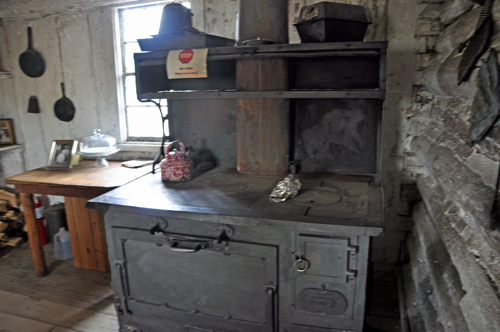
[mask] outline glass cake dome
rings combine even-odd
[[[116,140],[113,136],[101,134],[101,129],[94,129],[92,136],[86,137],[83,140],[80,147],[80,154],[84,157],[98,157],[93,167],[105,167],[110,165],[104,157],[111,155],[121,150],[117,147]]]

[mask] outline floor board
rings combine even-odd
[[[55,326],[53,325],[26,318],[20,317],[16,315],[11,315],[0,312],[0,331],[15,332],[25,331],[28,332],[46,332],[53,331]]]
[[[7,332],[112,332],[118,331],[118,324],[113,302],[113,294],[109,273],[88,270],[74,267],[72,260],[64,261],[56,261],[53,256],[50,244],[44,247],[49,273],[46,277],[40,278],[35,276],[28,243],[24,244],[0,257],[0,331]]]
[[[53,256],[50,244],[44,247],[49,273],[46,277],[36,277],[28,243],[12,250],[0,252],[0,332],[118,332],[117,314],[114,309],[110,273],[95,271],[74,267],[72,260],[64,261],[56,261]],[[400,332],[397,289],[394,266],[375,265],[369,273],[365,328],[365,332]]]
[[[367,285],[367,293],[365,315],[364,332],[401,332],[399,306],[397,286],[397,277],[395,265],[389,264],[371,263],[369,271]]]

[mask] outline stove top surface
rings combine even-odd
[[[269,200],[269,195],[278,182],[282,180],[284,176],[257,176],[240,174],[234,169],[219,167],[189,181],[174,183],[162,182],[160,174],[150,174],[89,201],[88,206],[96,208],[113,205],[144,208],[160,210],[247,217],[296,221],[310,221],[324,223],[331,222],[362,226],[372,225],[382,227],[382,188],[373,186],[372,177],[354,176],[342,176],[324,173],[304,173],[296,175],[302,186],[297,196],[284,202],[274,203]]]

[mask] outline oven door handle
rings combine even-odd
[[[170,249],[173,251],[183,253],[193,253],[198,251],[202,249],[205,249],[209,247],[209,244],[205,242],[195,242],[187,241],[183,242],[177,241],[172,241],[170,245]]]

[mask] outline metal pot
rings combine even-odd
[[[57,118],[62,121],[68,122],[72,120],[74,116],[75,112],[75,108],[71,100],[65,96],[65,90],[64,83],[61,83],[61,87],[63,95],[63,97],[56,101],[55,105],[54,106],[54,112]]]
[[[363,41],[369,24],[372,24],[368,20],[363,6],[337,3],[325,1],[302,7],[300,13],[298,21],[294,26],[297,28],[302,43],[317,42],[334,42]]]
[[[33,49],[32,42],[32,28],[28,26],[27,30],[28,36],[28,49],[20,55],[19,60],[19,64],[23,73],[30,77],[34,78],[41,77],[45,70],[45,63],[43,58],[40,53]]]
[[[191,10],[179,3],[171,3],[164,6],[158,34],[175,35],[180,35],[184,34],[185,30],[192,28],[192,15]]]

